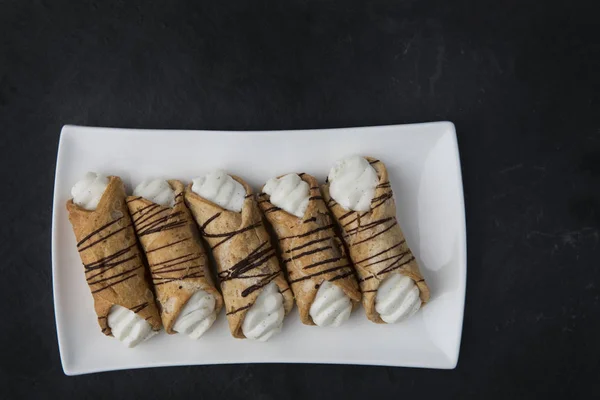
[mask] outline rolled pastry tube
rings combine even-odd
[[[288,314],[293,306],[293,296],[284,277],[269,236],[263,224],[263,218],[249,185],[239,177],[227,175],[224,171],[215,171],[194,180],[185,190],[185,200],[200,228],[200,232],[211,248],[216,264],[231,334],[237,338],[247,338],[265,341],[280,331],[283,323],[284,316]]]
[[[345,253],[342,243],[335,233],[333,222],[321,195],[317,180],[309,174],[290,174],[269,180],[264,186],[258,197],[258,203],[276,233],[279,246],[302,322],[308,325],[328,326],[337,327],[349,318],[351,311],[361,301],[361,293],[352,266]]]
[[[87,173],[83,180],[76,183],[72,190],[72,199],[67,202],[66,206],[77,242],[77,248],[84,267],[86,279],[94,300],[94,305],[101,331],[106,335],[115,337],[129,347],[133,347],[157,333],[162,327],[161,321],[149,282],[145,278],[146,271],[126,204],[124,185],[119,177]]]
[[[360,286],[363,294],[362,301],[368,318],[375,323],[396,323],[408,318],[416,312],[430,297],[429,289],[420,271],[414,256],[409,248],[396,218],[396,209],[392,190],[385,165],[381,161],[368,157],[353,156],[338,161],[329,174],[328,181],[322,188],[325,201],[340,227],[351,258],[358,274]]]
[[[185,186],[179,180],[169,180],[156,179],[143,182],[136,187],[133,196],[127,197],[127,203],[137,235],[147,259],[163,324],[167,333],[171,334],[178,333],[186,334],[193,339],[198,339],[212,326],[223,304],[222,298],[213,282],[206,253],[201,242],[195,222],[183,199]]]

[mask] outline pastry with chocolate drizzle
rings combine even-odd
[[[109,176],[107,185],[98,202],[89,210],[77,204],[71,199],[67,202],[66,206],[77,242],[77,248],[84,268],[86,279],[94,299],[94,306],[102,333],[109,336],[113,335],[109,322],[111,308],[120,309],[119,306],[129,310],[149,324],[154,332],[160,331],[162,324],[149,283],[145,277],[146,271],[142,256],[139,251],[136,237],[125,199],[124,185],[118,176]]]
[[[198,338],[211,326],[222,307],[223,301],[213,282],[206,253],[200,239],[196,225],[190,212],[184,202],[184,184],[177,180],[162,181],[171,194],[172,203],[164,205],[158,200],[153,201],[141,196],[128,196],[127,203],[136,232],[147,259],[165,331],[169,334],[177,333],[180,316],[187,320],[182,328],[193,338]],[[190,316],[182,315],[186,307],[196,293],[208,298],[215,307],[209,310],[200,309],[190,310]],[[206,313],[201,320],[188,321],[201,312]],[[194,307],[191,303],[187,308]]]
[[[263,224],[263,218],[249,185],[239,177],[231,176],[237,183],[241,184],[245,192],[240,212],[229,210],[199,195],[193,189],[192,183],[185,189],[185,200],[200,228],[200,233],[209,245],[215,258],[219,280],[222,291],[231,334],[236,338],[245,338],[243,324],[249,310],[258,302],[263,301],[259,296],[266,289],[273,290],[281,294],[285,316],[289,313],[293,306],[293,296],[281,269],[269,236]],[[257,337],[258,340],[266,340],[272,333],[263,338]]]
[[[351,264],[345,253],[342,243],[334,231],[334,224],[323,199],[316,178],[305,173],[286,175],[270,181],[262,188],[263,192],[258,195],[258,203],[275,232],[278,239],[278,243],[296,301],[302,323],[307,325],[338,326],[349,317],[351,311],[360,303],[361,293]],[[286,195],[292,197],[287,210],[283,209]],[[278,184],[286,187],[271,189],[267,186]],[[299,197],[300,183],[304,188],[304,195]],[[322,296],[318,296],[320,288],[327,289]],[[297,186],[287,178],[296,179]],[[281,208],[271,202],[280,203]],[[299,202],[301,206],[299,210],[297,206]]]
[[[370,193],[368,189],[363,188],[362,196],[360,185],[351,186],[349,179],[344,180],[350,190],[344,198],[347,203],[360,207],[366,206],[366,211],[355,211],[338,203],[330,193],[331,180],[322,186],[323,197],[342,231],[343,238],[348,246],[350,257],[357,271],[360,285],[363,294],[362,301],[368,318],[375,323],[387,323],[377,309],[389,309],[391,317],[387,320],[394,323],[413,314],[420,306],[428,301],[430,296],[429,289],[420,271],[414,256],[409,248],[396,218],[396,208],[386,168],[382,162],[366,156],[367,163],[355,156],[347,159],[355,168],[357,160],[367,165],[365,173],[356,172],[363,178],[370,172],[377,175],[373,187],[374,191]],[[384,299],[379,306],[376,301],[380,301],[380,296]],[[387,278],[394,278],[386,283]],[[395,316],[402,316],[390,321]]]

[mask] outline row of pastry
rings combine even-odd
[[[181,333],[197,339],[211,327],[224,305],[232,336],[266,341],[281,330],[284,319],[296,301],[303,324],[336,327],[342,324],[361,301],[369,319],[377,323],[395,323],[410,317],[429,299],[429,290],[398,224],[392,190],[384,163],[368,157],[352,156],[338,161],[331,170],[325,184],[320,186],[314,176],[293,173],[268,180],[257,196],[243,179],[218,170],[193,180],[187,187],[180,181],[159,179],[144,181],[128,197],[120,177],[89,173],[72,187],[72,199],[67,202],[67,208],[101,330],[132,347],[153,336],[163,327],[168,334]],[[215,287],[201,235],[214,257],[220,291]],[[275,233],[275,247],[267,230],[269,225]]]

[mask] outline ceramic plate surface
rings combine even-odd
[[[448,122],[325,130],[271,131],[262,132],[138,130],[65,126],[62,131],[58,153],[54,195],[52,244],[54,300],[58,339],[64,373],[70,375],[122,369],[177,365],[265,362],[357,364],[454,369],[458,359],[462,328],[466,280],[466,239],[463,194],[459,156],[454,125]],[[370,155],[383,161],[387,167],[395,196],[399,221],[409,244],[431,289],[431,302],[408,321],[393,325],[377,325],[367,320],[362,308],[357,309],[346,323],[339,328],[320,328],[301,324],[296,307],[285,320],[283,331],[266,343],[235,339],[230,334],[223,310],[214,325],[199,341],[193,341],[185,336],[161,334],[133,349],[128,349],[116,340],[101,334],[65,207],[72,185],[89,170],[120,176],[130,189],[144,179],[152,177],[176,178],[187,182],[211,169],[222,168],[245,179],[257,190],[269,178],[291,172],[308,172],[323,182],[332,164],[338,159],[351,154]]]

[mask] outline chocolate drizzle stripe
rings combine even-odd
[[[84,247],[78,249],[79,253],[90,248],[99,243],[104,241],[110,237],[132,226],[130,224],[123,227],[112,232],[104,237],[101,238],[96,241],[91,243]]]
[[[265,210],[264,211],[265,215],[266,214],[279,211],[282,209],[276,206],[274,206],[269,208]]]
[[[396,218],[392,217],[389,217],[383,219],[374,221],[362,226],[360,225],[352,229],[347,230],[346,233],[350,235],[366,231],[377,226],[385,223]]]
[[[314,277],[332,272],[346,268],[350,266],[350,264],[344,264],[346,265],[338,266],[324,270],[318,272],[310,275],[303,276],[303,277],[292,280],[289,281],[290,284],[305,280],[310,279]]]
[[[333,224],[330,224],[325,226],[317,228],[313,230],[298,235],[280,238],[280,241],[283,240],[305,237],[321,231],[327,230],[333,228]]]
[[[402,260],[402,259],[397,260],[384,269],[376,273],[378,274],[375,275],[379,276],[379,275],[387,273],[400,268],[416,259],[412,255],[409,259],[402,263],[398,264],[398,262]]]
[[[102,288],[92,291],[92,295],[93,294],[103,291],[127,280],[137,276],[137,273],[133,273],[133,274],[122,279],[118,281],[114,282],[112,282],[108,285]]]
[[[192,270],[192,272],[185,274],[181,276],[173,277],[159,277],[153,278],[153,281],[158,280],[164,281],[162,282],[162,284],[169,283],[175,281],[186,280],[184,279],[200,278],[204,277],[204,274],[200,272],[193,272]]]
[[[344,274],[338,275],[330,279],[329,282],[332,282],[341,279],[343,279],[349,276],[353,275],[353,271],[350,271]]]
[[[373,289],[369,290],[365,290],[361,291],[364,293],[362,294],[366,293],[377,292],[378,289]]]
[[[247,276],[243,276],[243,274],[252,270],[263,264],[273,257],[275,257],[275,250],[265,241],[250,253],[249,253],[247,257],[241,260],[227,270],[219,273],[218,276],[221,281],[225,281],[238,278],[247,278]],[[264,246],[265,248],[261,250]]]
[[[186,225],[188,223],[185,221],[176,221],[162,225],[160,225],[154,228],[145,230],[144,232],[140,232],[139,231],[138,236],[143,236],[154,233],[178,228]]]
[[[303,223],[308,223],[316,221],[317,218],[316,217],[312,217],[310,218],[309,218],[305,220],[303,220]]]
[[[130,215],[132,216],[132,217],[138,214],[140,214],[144,211],[158,207],[160,205],[153,203],[150,204],[145,206],[139,209]],[[133,222],[137,222],[137,219],[133,219]],[[141,216],[137,218],[140,218],[144,216],[145,215],[139,215]]]
[[[252,197],[252,194],[248,194],[243,197],[246,199]]]
[[[78,247],[82,244],[88,240],[93,236],[99,233],[105,229],[116,223],[120,221],[123,217],[121,217],[117,219],[108,223],[93,231],[87,235],[77,243],[77,247]]]
[[[149,303],[147,302],[146,302],[139,305],[132,307],[133,308],[129,309],[135,313],[139,313],[142,310],[147,307]]]
[[[200,265],[193,265],[177,268],[171,268],[185,263],[186,263],[193,260],[186,260],[181,262],[161,268],[160,270],[152,270],[153,275],[162,274],[160,275],[165,274],[172,273],[180,271],[187,271],[191,270],[195,268],[200,268]]]
[[[187,279],[191,279],[200,278],[204,277],[204,275],[200,273],[194,273],[192,274],[187,274],[181,277],[173,278],[174,279],[169,279],[159,282],[155,281],[160,279],[162,278],[157,278],[156,280],[152,279],[155,286],[157,286],[177,281],[179,281]]]
[[[108,281],[112,279],[120,277],[136,270],[143,267],[142,265],[139,265],[127,270],[109,277],[104,278],[93,281],[92,282],[91,278],[86,278],[87,281],[89,285],[94,285],[103,282]]]
[[[371,211],[372,211],[378,208],[384,204],[385,204],[388,199],[384,199],[384,200],[374,205],[372,203],[371,207]],[[390,198],[392,197],[394,196],[390,196]]]
[[[150,264],[151,269],[152,268],[157,267],[176,261],[195,255],[195,253],[189,253],[184,255],[159,262],[160,263]]]
[[[219,212],[209,218],[205,223],[201,225],[200,229],[203,233],[204,231],[210,223],[221,215],[221,212]]]
[[[266,277],[258,283],[250,286],[245,289],[241,292],[241,296],[243,297],[247,297],[247,296],[255,291],[260,289],[268,284],[276,278],[281,272],[282,271],[278,271]]]
[[[190,265],[185,266],[185,268],[190,270],[196,268],[201,269],[204,265],[204,263],[195,261],[203,259],[203,255],[198,255],[194,257],[164,266],[158,269],[152,269],[152,273],[167,273],[175,270],[171,268],[190,262]],[[178,268],[184,268],[183,266]]]
[[[245,279],[260,278],[268,276],[271,273],[260,273],[262,274],[248,275],[242,275],[235,277],[235,279]],[[223,279],[220,281],[224,281],[231,280],[231,279]],[[224,272],[226,272],[225,270]]]
[[[351,246],[355,246],[359,244],[361,244],[373,239],[391,229],[395,226],[397,225],[397,221],[394,221],[394,223],[390,225],[390,226],[378,233],[360,241],[355,243],[352,243]]]
[[[244,232],[257,227],[261,225],[261,221],[256,223],[249,226],[235,231],[224,233],[212,234],[205,232],[204,231],[204,236],[208,238],[218,238],[225,237],[230,238],[236,235],[236,234]]]
[[[332,258],[320,261],[303,267],[303,270],[306,270],[314,268],[321,265],[333,263],[338,261],[341,260],[341,257],[336,257]]]
[[[382,201],[384,202],[388,199],[392,198],[393,196],[393,192],[390,191],[386,193],[377,197],[374,197],[371,201],[372,204],[375,203]]]
[[[326,237],[324,238],[318,239],[310,241],[304,244],[285,251],[285,253],[288,253],[296,251],[307,247],[314,244],[329,240],[332,238],[330,237]]]
[[[194,261],[201,258],[201,257],[202,256],[199,255],[192,257],[167,265],[165,265],[159,268],[155,268],[152,266],[150,267],[153,274],[154,273],[158,273],[170,271],[172,267],[173,267],[184,264],[188,262]],[[190,267],[192,266],[188,267],[186,268],[192,268]]]
[[[373,165],[380,162],[380,160],[372,160],[374,161],[370,161],[369,164]]]
[[[154,274],[153,276],[153,280],[175,279],[181,279],[180,273],[175,276],[168,276],[165,274],[170,274],[183,271],[189,271],[195,269],[196,269],[200,266],[195,265],[197,266],[188,267],[184,267],[166,271],[164,271],[159,274]],[[195,274],[198,274],[205,275],[200,272],[196,272]]]
[[[340,222],[346,218],[356,212],[354,211],[350,211],[346,213],[339,218],[339,220]]]
[[[236,231],[224,234],[206,234],[203,236],[210,237],[225,237],[224,239],[213,246],[212,247],[213,250],[217,248],[217,247],[231,239],[235,236],[242,233],[256,228],[262,225],[262,222],[258,222],[254,224]]]
[[[357,217],[351,220],[343,225],[341,226],[344,228],[350,225],[358,220],[358,214]]]
[[[250,279],[256,277],[263,277],[269,274],[242,275],[246,272],[248,272],[263,264],[275,255],[272,249],[268,248],[263,251],[248,255],[245,259],[241,260],[229,269],[218,273],[218,277],[221,282],[236,279]]]
[[[160,250],[178,244],[191,239],[192,238],[188,237],[171,243],[161,246],[157,248],[146,251],[146,255],[147,254]]]
[[[367,268],[367,267],[379,264],[379,263],[395,259],[401,259],[409,253],[407,250],[406,252],[400,253],[396,255],[386,258],[361,266],[360,268]]]
[[[141,234],[146,231],[151,230],[162,224],[164,224],[168,221],[183,214],[182,210],[177,212],[151,220],[147,219],[143,221],[146,225],[142,225],[142,220],[136,226],[136,230]],[[153,214],[153,216],[158,214],[163,211],[169,211],[169,209],[164,209],[159,212]],[[179,222],[179,218],[177,220],[171,222]]]
[[[287,263],[293,260],[296,260],[305,256],[317,253],[332,248],[332,246],[324,246],[326,247],[322,247],[304,252],[283,260],[284,263]]]
[[[358,279],[359,283],[364,282],[373,278],[375,277],[372,275],[363,279],[359,279],[359,281]]]
[[[232,315],[244,310],[248,309],[254,304],[249,304],[244,306],[226,313],[226,315]]]
[[[126,200],[126,203],[130,203],[141,199],[143,198],[140,196],[136,196],[138,197],[135,197],[131,199]]]
[[[162,213],[170,211],[170,209],[168,208],[161,208],[157,211],[153,213],[149,212],[145,214],[142,214],[137,218],[132,221],[137,225],[135,226],[139,226],[139,230],[144,229],[143,223],[147,223],[153,219],[151,218]],[[156,207],[161,207],[158,205],[156,205]]]
[[[125,259],[110,263],[100,265],[90,268],[86,270],[86,274],[92,271],[99,269],[100,271],[92,275],[88,276],[86,276],[86,279],[92,279],[97,276],[101,275],[114,268],[120,265],[137,258],[137,254],[133,254],[135,255],[129,257]]]
[[[323,200],[323,197],[319,195],[320,196],[315,196],[309,197],[309,201],[318,200]]]
[[[355,262],[355,265],[357,265],[361,263],[372,259],[389,251],[399,246],[400,246],[406,242],[405,240],[401,240],[401,241],[394,245],[376,254]]]
[[[131,249],[136,246],[135,242],[134,244],[130,246],[120,250],[108,256],[99,259],[93,262],[88,264],[84,264],[84,268],[87,270],[92,270],[99,266],[101,267],[105,265],[107,262],[114,260],[114,259],[126,254]]]
[[[387,182],[383,182],[377,185],[376,188],[384,188],[389,187],[391,186],[389,181],[385,181]]]

